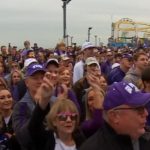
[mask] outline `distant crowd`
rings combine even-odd
[[[103,46],[98,47],[89,42],[84,42],[81,47],[73,46],[68,46],[63,42],[58,43],[54,49],[47,49],[40,47],[35,42],[32,48],[30,41],[24,41],[24,49],[17,50],[17,46],[1,46],[0,55],[0,150],[150,150],[150,58],[150,49],[141,47],[134,49],[127,47],[119,48]]]

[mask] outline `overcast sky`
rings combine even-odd
[[[51,47],[55,47],[56,43],[62,39],[63,33],[63,19],[62,0],[0,0],[0,45],[7,45],[9,42],[22,48],[24,40],[30,40],[32,45],[36,41],[40,46],[48,48]],[[102,42],[106,43],[108,37],[110,37],[111,31],[111,22],[123,18],[130,18],[136,21],[138,21],[150,23],[150,10],[149,8],[150,4],[150,0],[88,0],[72,0],[67,6],[67,31],[68,35],[73,36],[73,42],[77,42],[80,46],[87,38],[88,27],[94,27],[91,31],[91,40],[94,44],[94,35],[98,35]]]

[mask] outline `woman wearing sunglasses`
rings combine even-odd
[[[44,150],[77,150],[80,145],[81,145],[84,139],[83,135],[81,133],[77,128],[78,128],[79,118],[79,114],[78,110],[75,105],[71,100],[65,99],[59,100],[61,99],[57,100],[56,99],[49,112],[49,105],[47,105],[43,110],[43,105],[39,104],[37,104],[32,117],[29,123],[29,127],[28,127],[30,134],[31,137],[35,146],[35,149]],[[46,115],[46,119],[45,126],[43,123]]]

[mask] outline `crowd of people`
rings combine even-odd
[[[128,47],[118,48],[104,46],[98,47],[89,42],[85,42],[81,47],[66,46],[64,42],[58,43],[54,50],[45,49],[39,46],[35,43],[32,48],[29,41],[25,41],[23,49],[18,50],[16,46],[1,46],[0,63],[0,150],[150,150],[150,58],[150,49],[141,47],[134,49]]]

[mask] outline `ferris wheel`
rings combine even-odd
[[[148,23],[140,22],[136,22],[131,19],[127,18],[123,18],[118,21],[113,23],[112,24],[112,39],[113,37],[114,41],[119,42],[127,42],[132,40],[132,41],[136,39],[141,39],[148,38],[149,40],[150,36],[150,24]]]

